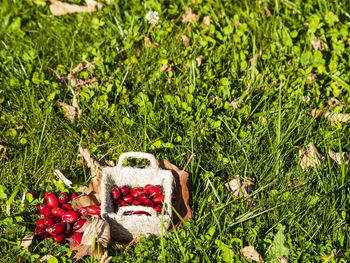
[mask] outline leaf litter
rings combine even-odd
[[[77,98],[78,94],[76,93],[75,92],[73,99],[72,105],[67,104],[63,102],[57,102],[57,106],[61,108],[63,108],[65,117],[70,121],[73,123],[75,120],[80,119],[82,115],[82,111],[80,107],[79,106]]]
[[[50,0],[50,9],[51,13],[55,16],[59,16],[67,14],[77,13],[86,12],[94,12],[98,9],[96,8],[101,8],[102,6],[101,4],[93,0],[86,0],[86,6],[82,6],[74,4],[65,3],[60,1],[54,0]]]
[[[225,187],[231,192],[233,196],[238,197],[248,197],[253,191],[252,183],[253,179],[247,178],[244,184],[240,177],[240,175],[236,175],[234,179],[225,184]],[[255,197],[256,196],[252,197],[255,198]]]
[[[183,23],[195,23],[197,21],[198,17],[198,15],[194,13],[193,12],[191,8],[189,7],[186,11],[181,17],[181,20],[179,20]]]
[[[263,262],[263,260],[261,256],[255,248],[254,246],[247,246],[243,248],[242,248],[240,252],[241,252],[242,256],[246,258],[246,259],[250,259],[257,262]]]
[[[308,150],[305,150],[300,147],[296,147],[299,149],[299,154],[301,158],[300,163],[301,169],[304,171],[310,168],[316,167],[320,165],[324,160],[324,158],[320,152],[318,151],[313,142],[310,142],[308,145]]]

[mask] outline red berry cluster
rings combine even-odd
[[[75,231],[80,229],[85,224],[86,220],[82,216],[87,214],[94,215],[100,215],[100,206],[87,206],[75,211],[67,201],[72,201],[79,196],[79,193],[72,193],[69,199],[69,195],[65,193],[61,193],[57,195],[47,190],[44,197],[46,204],[39,205],[38,208],[40,214],[40,218],[37,222],[35,231],[41,239],[50,238],[55,242],[60,243],[64,243],[67,237],[72,238],[74,245],[77,246],[81,243],[82,238],[82,234]]]
[[[112,189],[111,198],[112,196],[114,207],[114,212],[118,211],[119,207],[132,205],[135,206],[140,206],[151,207],[155,209],[159,215],[162,210],[162,205],[164,201],[164,195],[159,187],[152,185],[148,184],[143,187],[134,187],[132,188],[126,185],[120,187],[116,187]],[[135,211],[131,214],[140,214],[151,215],[144,211]]]

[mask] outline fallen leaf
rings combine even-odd
[[[144,39],[146,48],[147,47],[157,47],[160,45],[157,43],[152,43],[150,39],[150,38],[145,36]]]
[[[72,76],[73,75],[80,72],[84,69],[84,67],[82,63],[79,63],[71,72]]]
[[[236,175],[234,179],[225,184],[225,187],[234,195],[232,196],[241,197],[241,196],[245,197],[249,196],[253,191],[252,184],[250,180],[249,179],[243,184],[242,180],[240,179],[240,175]],[[255,198],[255,197],[256,196],[252,197]]]
[[[168,71],[168,72],[172,71],[172,66],[170,65],[163,65],[160,69],[161,72]]]
[[[204,16],[202,20],[202,24],[205,26],[209,26],[210,24],[210,16]]]
[[[73,186],[72,185],[72,182],[67,178],[64,176],[60,170],[56,169],[54,172],[54,174],[58,177],[59,181],[60,182],[64,184],[69,187]]]
[[[181,16],[181,22],[183,23],[187,22],[189,23],[193,23],[197,21],[198,17],[198,15],[194,13],[193,12],[191,8],[188,8],[185,13]]]
[[[317,77],[317,75],[313,73],[312,73],[307,77],[307,81],[310,83],[316,81]]]
[[[30,236],[25,236],[22,240],[20,245],[22,246],[20,247],[27,248],[31,245],[31,244],[35,235],[28,235]]]
[[[256,250],[254,246],[247,246],[243,248],[242,248],[240,252],[245,258],[250,259],[257,262],[263,262],[263,260],[261,256]]]
[[[66,87],[68,86],[68,82],[70,82],[70,83],[73,88],[84,87],[88,87],[94,84],[97,80],[94,76],[93,78],[86,80],[82,80],[74,77],[72,73],[72,72],[66,76],[49,67],[48,68],[48,69],[55,73],[56,76],[60,85]]]
[[[85,66],[85,67],[89,72],[93,72],[93,71],[95,68],[94,64],[90,62],[87,62]]]
[[[267,6],[264,7],[264,12],[266,17],[270,17],[271,15],[271,13]]]
[[[77,210],[83,207],[93,205],[97,206],[100,205],[100,201],[99,196],[97,199],[97,195],[95,192],[91,192],[88,194],[86,194],[86,192],[90,192],[89,191],[88,187],[84,188],[84,190],[82,187],[78,190],[84,193],[81,194],[81,195],[75,198],[72,202],[72,208],[75,210]],[[86,190],[85,191],[85,193],[82,191]]]
[[[82,114],[82,110],[80,108],[78,104],[77,98],[77,94],[75,94],[73,98],[73,101],[72,106],[62,102],[57,102],[57,106],[63,108],[65,117],[73,123],[76,119],[80,119]]]
[[[202,57],[197,57],[196,60],[197,67],[200,67],[202,62]]]
[[[182,39],[185,49],[188,45],[189,47],[190,41],[190,40],[186,35],[182,35]]]
[[[344,108],[346,106],[344,105],[338,100],[334,98],[328,98],[328,105],[331,107],[328,109],[332,110],[336,107]]]
[[[347,165],[349,165],[349,154],[346,152],[342,152],[342,154],[338,152],[334,152],[333,150],[329,149],[328,148],[328,153],[331,159],[333,159],[336,163],[341,164],[342,162]]]
[[[301,158],[300,165],[303,171],[307,170],[308,168],[312,168],[320,165],[324,160],[324,158],[321,153],[319,153],[313,142],[310,142],[308,146],[308,150],[305,150],[299,147],[299,154]]]
[[[317,50],[321,51],[326,50],[328,50],[328,45],[326,44],[318,37],[319,38],[311,40],[311,43],[314,49]]]
[[[2,145],[0,145],[0,152],[2,152],[0,155],[0,160],[4,159],[8,160],[8,158],[5,154],[7,149]]]
[[[96,7],[101,8],[102,6],[101,4],[93,0],[86,0],[86,2],[87,6],[82,6],[74,4],[70,4],[55,0],[50,0],[51,3],[50,6],[51,13],[55,16],[57,16],[74,13],[81,12],[94,12],[96,11]]]
[[[72,261],[75,262],[81,258],[87,255],[91,255],[98,259],[107,258],[108,256],[106,249],[102,254],[103,248],[107,247],[111,237],[110,234],[110,226],[106,221],[101,219],[97,216],[93,216],[93,218],[89,220],[90,224],[86,227],[83,233],[81,244],[79,246],[75,246],[71,238],[68,239],[72,253]]]
[[[318,110],[314,109],[311,113],[312,116],[317,119],[322,117],[333,123],[336,122],[346,122],[350,121],[350,114],[334,113],[328,111],[322,110]]]
[[[288,263],[288,259],[284,257],[280,256],[279,255],[278,260],[282,263]]]

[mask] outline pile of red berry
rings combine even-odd
[[[148,184],[143,187],[130,187],[126,185],[119,187],[115,187],[112,191],[111,196],[113,200],[114,208],[114,212],[118,211],[119,207],[132,205],[135,206],[140,206],[151,207],[155,209],[159,215],[162,210],[162,205],[164,201],[164,195],[159,187],[152,185]],[[144,211],[135,211],[128,214],[140,214],[151,215]]]
[[[72,193],[69,199],[69,195],[65,193],[61,193],[57,195],[51,192],[47,191],[44,197],[46,204],[39,205],[38,208],[40,215],[40,219],[36,223],[36,227],[35,231],[40,239],[51,238],[55,242],[60,243],[64,243],[67,238],[72,238],[74,245],[77,246],[81,243],[82,234],[76,231],[80,229],[85,223],[86,219],[81,217],[87,214],[94,215],[100,215],[100,206],[90,206],[84,207],[76,211],[71,206],[68,201],[72,201],[79,196],[79,193]]]

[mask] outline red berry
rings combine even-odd
[[[50,193],[48,193],[45,199],[46,202],[49,207],[58,207],[59,205],[58,201],[55,195],[56,194]]]
[[[78,212],[80,216],[83,216],[87,214],[88,212],[87,213],[87,208],[85,207],[81,207],[83,208],[78,209]]]
[[[130,193],[134,198],[138,198],[137,197],[141,192],[143,192],[143,188],[141,187],[134,187],[136,188],[132,188],[130,191]]]
[[[44,228],[36,228],[35,231],[35,233],[37,233],[40,239],[44,239],[49,237],[49,235]]]
[[[36,222],[36,226],[39,228],[44,228],[45,226],[44,219],[40,219]]]
[[[64,243],[65,241],[65,235],[63,234],[57,234],[57,235],[50,237],[55,243]]]
[[[152,196],[157,196],[162,194],[162,190],[159,188],[155,186],[151,186],[147,188],[147,192]]]
[[[68,223],[72,223],[76,222],[79,217],[80,217],[78,213],[79,212],[73,211],[68,211],[64,213],[62,217],[62,222]]]
[[[66,234],[70,234],[72,232],[73,228],[73,224],[71,223],[66,223],[66,228],[65,232]]]
[[[49,194],[53,193],[50,191],[46,191],[44,197],[46,199],[48,194]]]
[[[139,193],[139,194],[137,198],[137,201],[142,202],[146,199],[150,198],[149,197],[149,194],[146,192],[143,192]]]
[[[147,191],[150,187],[154,187],[152,186],[154,185],[148,184],[144,186],[143,191],[146,192],[147,192]]]
[[[43,204],[39,205],[38,208],[39,212],[41,212],[45,207],[49,207],[47,205]]]
[[[131,204],[137,206],[143,205],[143,203],[136,200],[133,200],[135,201]]]
[[[40,216],[42,219],[49,216],[50,214],[51,216],[51,211],[50,207],[47,207],[43,208],[40,212]]]
[[[67,194],[65,193],[60,193],[58,196],[58,201],[63,204],[64,203],[66,203],[67,202],[69,198]]]
[[[144,199],[143,201],[143,205],[147,207],[153,207],[154,206],[153,202],[149,199]]]
[[[150,216],[151,215],[147,212],[143,211],[134,211],[133,214],[142,214]]]
[[[130,204],[134,201],[134,197],[131,195],[125,195],[127,196],[123,196],[123,200],[128,203]]]
[[[72,193],[70,199],[72,201],[82,193],[74,192],[76,193]]]
[[[155,196],[152,200],[154,204],[157,204],[162,205],[164,201],[164,195],[157,195],[159,196]]]
[[[66,229],[66,224],[64,223],[57,223],[47,228],[46,227],[46,231],[52,235],[55,235],[63,233]]]
[[[119,189],[123,197],[124,196],[125,196],[129,194],[130,192],[130,188],[127,186],[125,185],[119,188]]]
[[[112,193],[112,198],[115,199],[119,199],[121,195],[119,189],[117,188],[113,188]]]
[[[95,215],[99,215],[100,217],[100,214],[101,210],[99,206],[88,206],[86,207],[88,214]]]
[[[85,219],[81,219],[79,220],[73,225],[73,229],[75,230],[79,230],[85,223],[87,220]]]
[[[155,205],[154,208],[157,212],[159,215],[162,211],[162,206],[158,205]]]
[[[66,211],[73,211],[73,209],[71,205],[67,203],[65,203],[61,205],[62,209],[64,209]]]
[[[60,220],[57,216],[51,215],[49,215],[49,216],[44,219],[43,218],[45,226],[50,226],[54,224],[59,222]]]
[[[118,207],[125,206],[129,205],[123,200],[117,199],[119,200],[113,200],[114,205]]]
[[[73,238],[73,243],[75,246],[79,246],[81,244],[82,238],[82,234],[77,232],[73,232],[71,236],[72,240]]]
[[[67,211],[59,207],[55,207],[51,209],[51,214],[61,218],[66,212]]]

